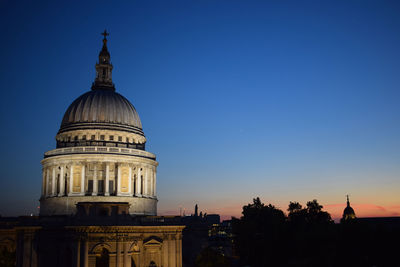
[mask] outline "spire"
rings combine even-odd
[[[111,63],[110,62],[110,54],[107,47],[107,36],[109,36],[109,34],[105,29],[104,32],[100,35],[104,35],[103,41],[103,45],[102,49],[99,54],[99,60],[97,64],[95,65],[96,71],[96,77],[94,82],[92,85],[92,90],[99,90],[97,89],[106,90],[111,90],[115,91],[115,88],[113,83],[112,82],[112,71],[113,67]]]
[[[350,207],[349,196],[350,195],[346,195],[347,199],[347,207]]]

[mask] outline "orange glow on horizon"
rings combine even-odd
[[[368,217],[391,217],[400,216],[400,205],[396,205],[384,206],[367,203],[351,203],[351,206],[354,210],[357,218]],[[241,214],[243,205],[233,205],[231,206],[202,209],[199,209],[208,214],[220,214],[221,220],[228,220],[232,217],[240,218],[242,214]],[[323,210],[329,212],[332,218],[337,222],[342,218],[343,211],[346,206],[346,203],[341,203],[337,204],[323,204]],[[179,215],[179,212],[175,211],[160,211],[159,215]],[[195,212],[190,210],[185,212],[187,216]],[[286,213],[287,213],[286,209],[280,208]]]

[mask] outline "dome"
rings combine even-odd
[[[349,206],[345,208],[343,214],[344,218],[346,216],[354,216],[355,214],[354,209],[351,207]]]
[[[72,130],[89,129],[106,129],[127,131],[144,136],[142,129],[142,125],[139,116],[134,107],[127,99],[113,90],[103,89],[95,89],[84,94],[77,98],[68,108],[64,115],[59,132],[60,133]]]
[[[346,221],[347,220],[355,219],[356,218],[354,210],[350,205],[349,197],[347,195],[347,205],[343,212],[343,215],[342,220]]]

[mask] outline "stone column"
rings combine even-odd
[[[148,167],[146,173],[147,179],[146,177],[147,183],[147,195],[150,196],[151,196],[151,183],[152,185],[151,180],[151,169],[149,168]]]
[[[144,254],[143,240],[139,240],[138,243],[139,250],[140,252],[137,257],[138,261],[136,264],[138,266],[144,266],[145,262],[143,261],[145,261]]]
[[[49,196],[50,194],[50,173],[49,168],[46,168],[46,196]]]
[[[97,173],[97,164],[94,164],[94,168],[93,181],[93,190],[92,195],[95,196],[96,196],[98,192],[98,188]]]
[[[153,166],[151,173],[151,195],[153,198],[155,194],[154,193],[154,179],[155,181],[154,172],[155,171],[154,168]]]
[[[136,196],[135,185],[136,187],[135,172],[135,167],[132,167],[132,183],[131,188],[133,197],[134,196]]]
[[[177,266],[176,263],[176,243],[173,237],[173,235],[170,235],[169,238],[168,242],[169,252],[169,266],[173,266],[173,267]]]
[[[105,177],[106,175],[105,180],[105,191],[104,195],[107,196],[109,196],[109,163],[106,163],[106,173]]]
[[[154,184],[153,188],[154,192],[153,193],[154,197],[156,197],[156,183],[157,179],[156,181],[157,177],[156,179],[157,170],[155,166],[154,170],[154,174],[153,172],[154,178]]]
[[[70,195],[68,196],[73,195],[73,184],[74,180],[73,173],[73,167],[71,164],[70,169],[70,175],[69,186],[70,190],[69,188],[69,194],[67,195]]]
[[[177,267],[182,267],[182,254],[181,241],[180,234],[177,234],[176,237],[176,259],[177,257],[176,261]]]
[[[60,166],[60,172],[59,185],[60,189],[58,195],[59,196],[63,196],[64,194],[64,190],[65,190],[64,186],[65,182],[64,181],[64,166]]]
[[[56,195],[56,190],[55,192],[56,188],[56,169],[57,168],[53,167],[52,172],[52,191],[51,195],[54,196]]]
[[[80,194],[83,195],[85,194],[85,165],[82,166],[81,181],[81,190]]]
[[[75,266],[78,267],[80,267],[80,259],[81,249],[80,242],[79,238],[76,242],[75,260],[76,264]]]
[[[119,238],[117,238],[116,243],[116,267],[122,267],[120,263],[121,263],[121,246]]]
[[[148,194],[148,169],[147,166],[144,170],[144,190],[143,195],[147,196]]]
[[[124,244],[124,265],[122,266],[127,267],[131,267],[131,263],[130,258],[128,252],[129,254],[129,243],[125,241]]]
[[[132,195],[132,168],[133,167],[129,166],[129,170],[128,181],[128,193],[131,197]]]
[[[153,167],[153,197],[157,196],[156,195],[156,167]]]
[[[137,196],[141,196],[141,192],[142,194],[141,189],[142,189],[141,186],[141,168],[142,167],[138,166],[137,175],[137,185],[136,189],[137,193]]]
[[[168,249],[169,251],[168,244],[168,235],[164,235],[163,246],[162,244],[163,256],[163,267],[169,267],[169,253]]]
[[[81,267],[89,267],[88,254],[88,242],[86,239],[83,243],[83,256],[82,254],[83,260],[83,266]]]
[[[118,197],[121,193],[121,167],[120,169],[121,165],[120,164],[116,165],[118,166],[117,169],[118,167],[117,172],[117,195]]]

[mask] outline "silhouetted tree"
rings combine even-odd
[[[286,218],[284,212],[271,205],[264,205],[258,197],[252,200],[254,202],[243,207],[242,217],[233,221],[233,228],[235,248],[240,256],[242,263],[246,264],[250,264],[254,266],[279,266],[284,253],[283,245],[285,244],[284,235],[284,225]]]
[[[323,206],[316,200],[309,201],[304,208],[299,202],[290,202],[287,210],[289,214],[286,218],[283,212],[272,205],[265,205],[256,197],[253,202],[243,207],[242,218],[233,220],[234,248],[243,265],[258,266],[321,267],[319,266],[336,267],[359,266],[400,267],[400,263],[397,258],[397,248],[395,244],[400,240],[400,226],[389,220],[388,224],[369,222],[362,223],[359,219],[334,224],[329,213],[323,210]]]
[[[322,211],[323,206],[318,203],[315,199],[312,201],[307,202],[307,208],[306,206],[307,214],[308,218],[307,218],[309,223],[322,224],[332,224],[333,222],[329,213],[324,211]]]
[[[287,210],[288,210],[289,214],[289,216],[293,214],[295,214],[302,210],[302,205],[300,203],[296,202],[290,202],[290,203]]]

